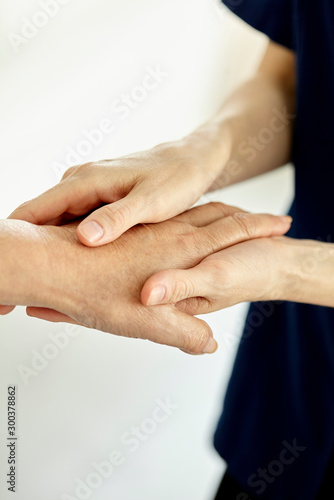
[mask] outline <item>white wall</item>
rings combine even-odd
[[[94,129],[105,116],[113,121],[115,129],[86,155],[81,154],[82,161],[117,156],[143,149],[188,133],[217,109],[226,94],[253,71],[265,48],[266,40],[233,18],[213,0],[108,0],[70,0],[52,17],[44,18],[45,24],[15,51],[9,40],[10,33],[20,34],[25,18],[42,22],[40,0],[0,0],[1,49],[0,114],[0,217],[4,218],[20,203],[38,194],[58,181],[69,150],[77,150],[84,136],[82,131]],[[56,500],[81,497],[75,494],[76,477],[83,480],[94,471],[93,462],[105,461],[112,450],[119,450],[125,461],[88,497],[97,500],[210,500],[226,466],[211,447],[212,436],[221,407],[246,309],[244,304],[205,317],[221,345],[214,356],[192,357],[171,348],[80,329],[79,335],[69,339],[68,345],[24,384],[18,370],[19,365],[32,366],[35,351],[42,353],[54,334],[67,334],[65,324],[52,325],[26,317],[23,307],[0,320],[1,409],[0,414],[0,497],[5,500],[13,496],[6,488],[6,410],[5,391],[8,384],[16,384],[18,388],[18,476],[16,500]],[[291,199],[293,186],[290,166],[275,172],[213,194],[200,200],[217,199],[254,211],[285,212]],[[136,92],[146,73],[157,66],[167,75],[123,121],[110,107],[123,93]],[[147,425],[158,403],[167,398],[177,407],[134,451],[120,440],[123,433],[138,425]]]

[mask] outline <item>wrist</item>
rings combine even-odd
[[[76,248],[80,244],[74,245],[69,242],[69,238],[62,228],[51,226],[36,226],[26,222],[17,220],[6,220],[0,222],[0,247],[1,251],[0,272],[0,303],[4,305],[17,305],[43,307],[56,309],[60,307],[69,309],[73,297],[79,296],[72,292],[76,282],[75,275],[78,260],[75,254]]]
[[[88,252],[92,249],[87,248],[80,244],[76,235],[76,225],[69,225],[65,227],[53,226],[43,226],[43,239],[45,255],[44,266],[41,273],[40,280],[43,288],[41,296],[38,299],[42,301],[41,306],[54,309],[70,316],[80,308],[83,289],[83,276],[86,272],[81,266],[81,257],[80,252]]]
[[[197,161],[195,162],[201,170],[203,174],[205,186],[205,191],[214,184],[216,180],[220,177],[229,161],[231,154],[231,139],[229,123],[227,121],[222,123],[212,120],[205,123],[196,129],[190,134],[179,141],[180,146],[188,149]]]
[[[11,305],[25,305],[29,304],[34,305],[38,302],[41,292],[40,279],[46,256],[43,246],[40,239],[40,228],[23,221],[13,221],[5,220],[1,222],[0,238],[1,256],[0,299],[0,303]]]
[[[334,273],[334,245],[314,240],[299,240],[286,237],[281,238],[281,249],[280,253],[282,261],[281,273],[283,286],[282,285],[279,299],[289,301],[334,307],[334,290],[333,283],[331,278]]]

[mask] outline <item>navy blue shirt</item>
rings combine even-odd
[[[218,424],[214,439],[216,449],[227,462],[230,474],[249,492],[260,498],[274,500],[314,500],[325,473],[326,468],[334,449],[334,309],[290,302],[277,303],[255,303],[251,305],[224,402],[223,412]],[[334,186],[334,0],[223,0],[228,7],[250,25],[268,35],[270,39],[295,51],[297,56],[297,108],[292,159],[295,166],[295,198],[290,212],[294,219],[289,237],[334,242],[333,194]],[[312,272],[316,272],[317,259],[334,257],[316,254],[309,262],[300,263]],[[246,500],[248,496],[241,496],[234,500]]]

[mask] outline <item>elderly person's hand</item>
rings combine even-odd
[[[290,226],[290,218],[241,213],[240,209],[215,203],[197,207],[164,223],[135,226],[112,243],[95,249],[85,247],[79,243],[76,232],[76,224],[65,226],[35,226],[21,221],[5,221],[14,241],[19,240],[21,258],[13,258],[10,290],[0,286],[0,301],[4,304],[18,304],[30,306],[28,310],[29,315],[49,320],[75,322],[84,326],[128,337],[137,337],[176,347],[191,353],[215,352],[216,346],[211,330],[205,322],[181,311],[171,304],[145,308],[140,299],[141,289],[147,279],[153,274],[164,269],[187,269],[197,265],[210,254],[249,239],[284,234]],[[32,268],[25,279],[24,267]]]

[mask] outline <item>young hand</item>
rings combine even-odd
[[[332,278],[334,273],[334,244],[310,240],[299,240],[281,236],[279,237],[254,239],[240,243],[208,256],[191,269],[173,269],[160,271],[149,278],[142,289],[141,295],[142,303],[146,305],[165,304],[172,303],[184,312],[194,315],[208,313],[228,307],[241,302],[284,300],[334,307],[334,287]]]
[[[218,176],[213,167],[217,161],[211,152],[207,140],[201,140],[200,136],[196,136],[189,145],[190,139],[160,145],[148,151],[113,160],[107,160],[71,167],[64,175],[60,183],[35,199],[25,203],[16,209],[9,218],[20,219],[36,224],[62,224],[80,216],[85,216],[91,212],[78,226],[77,233],[79,240],[87,246],[100,246],[115,240],[129,228],[139,223],[154,223],[166,220],[183,212],[195,203]]]

